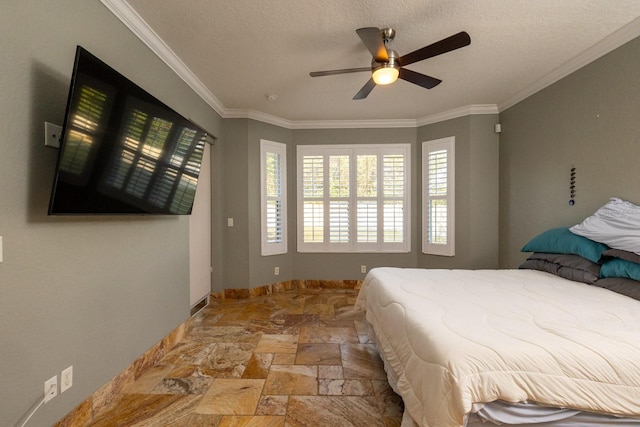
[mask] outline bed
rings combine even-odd
[[[403,398],[405,409],[402,426],[443,427],[506,425],[548,427],[640,425],[640,206],[618,198],[613,198],[592,215],[574,226],[550,229],[531,239],[521,250],[532,254],[515,270],[444,270],[377,268],[368,273],[358,296],[355,309],[366,310],[366,317],[373,329],[391,386]]]
[[[405,406],[404,426],[416,425],[427,427],[485,426],[498,424],[534,426],[640,425],[640,302],[595,284],[570,280],[553,273],[529,268],[506,270],[437,270],[390,268],[373,268],[365,278],[356,303],[356,309],[366,310],[366,318],[373,328],[390,384],[403,399]]]

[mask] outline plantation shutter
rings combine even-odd
[[[262,235],[262,255],[282,254],[287,252],[286,217],[286,145],[274,142],[261,140],[261,173]]]
[[[453,168],[454,144],[455,140],[451,138],[436,140],[423,143],[423,188],[425,193],[423,199],[423,253],[452,256],[455,254],[454,249],[454,172]]]

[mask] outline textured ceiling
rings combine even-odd
[[[419,119],[474,105],[492,105],[503,108],[580,66],[640,34],[640,0],[429,0],[380,1],[376,0],[184,0],[101,0],[111,9],[128,10],[139,19],[128,27],[145,27],[150,45],[166,44],[168,55],[177,57],[200,87],[199,92],[207,92],[223,116],[239,115],[243,112],[256,112],[291,122]],[[398,32],[390,47],[402,55],[461,31],[470,33],[471,45],[406,67],[442,79],[443,83],[430,91],[401,80],[389,86],[377,86],[366,100],[355,101],[351,99],[371,76],[366,72],[311,78],[310,71],[370,66],[371,57],[354,30],[365,26],[393,27]],[[275,102],[267,100],[266,94],[277,94]]]

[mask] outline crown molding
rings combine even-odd
[[[175,73],[210,106],[220,115],[222,116],[225,110],[224,106],[220,102],[207,88],[191,71],[173,51],[127,2],[126,0],[100,0],[103,5],[111,12],[167,65]]]
[[[499,112],[503,111],[574,72],[590,63],[611,52],[626,43],[640,36],[640,18],[637,18],[576,56],[572,59],[541,78],[525,88],[504,102],[498,105]]]
[[[498,114],[498,107],[494,104],[481,104],[479,105],[471,105],[457,108],[432,115],[417,120],[417,126],[423,126],[448,120],[471,115],[492,114]]]
[[[259,111],[247,109],[227,109],[224,114],[220,115],[225,119],[231,119],[236,118],[247,119],[251,119],[275,125],[284,128],[291,129],[293,125],[293,122],[282,118],[264,113]]]
[[[307,121],[294,121],[292,129],[342,129],[373,128],[416,128],[416,120],[412,119],[389,119],[385,120],[329,120]]]
[[[306,121],[291,121],[267,114],[256,110],[236,109],[227,109],[223,118],[228,119],[238,118],[255,120],[275,125],[289,129],[326,129],[349,128],[397,128],[416,127],[416,120],[412,119],[376,120],[328,120]]]

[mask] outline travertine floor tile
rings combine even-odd
[[[274,359],[272,365],[286,365],[295,364],[296,353],[278,353],[274,355]]]
[[[359,341],[358,336],[354,327],[326,327],[321,326],[317,327],[302,327],[300,334],[300,343],[342,343],[349,342],[358,343]]]
[[[196,409],[196,413],[205,414],[236,415],[253,415],[257,407],[265,380],[257,379],[215,379],[207,392],[203,397]]]
[[[197,365],[203,362],[216,345],[215,343],[208,343],[196,341],[184,341],[179,343],[168,353],[160,361],[160,363],[165,365],[186,364]]]
[[[203,374],[201,370],[197,367],[190,369],[183,367],[181,369],[172,371],[169,376],[163,379],[151,392],[157,394],[203,394],[206,392],[213,381],[213,377]]]
[[[304,344],[299,344],[295,362],[295,364],[304,365],[336,365],[341,363],[340,344],[312,343],[306,343]]]
[[[171,365],[158,365],[153,367],[152,367],[142,374],[140,378],[129,384],[124,388],[123,392],[130,394],[150,394],[155,387],[173,370],[176,369]]]
[[[346,343],[341,345],[342,362],[344,377],[346,379],[353,379],[362,378],[386,380],[386,375],[384,370],[383,363],[374,344],[360,344]]]
[[[285,322],[284,316],[276,319],[268,320],[254,320],[250,321],[246,329],[251,332],[259,332],[265,334],[282,334]]]
[[[198,414],[192,413],[181,418],[167,425],[167,427],[218,427],[222,418],[222,415],[214,415]]]
[[[354,320],[355,327],[359,338],[359,342],[363,344],[370,343],[375,343],[375,337],[374,332],[372,328],[369,323],[365,320]]]
[[[383,417],[391,419],[401,419],[404,411],[404,405],[402,400],[392,389],[388,382],[384,380],[371,380],[375,395],[379,405],[382,410]]]
[[[299,337],[296,335],[286,335],[264,334],[258,343],[255,352],[260,353],[296,353]]]
[[[105,411],[100,414],[91,424],[91,426],[103,427],[146,425],[167,425],[190,413],[202,396],[191,395],[185,396],[181,395],[139,394],[123,394],[117,398],[115,402]]]
[[[263,395],[261,398],[256,411],[256,415],[286,415],[287,406],[289,397],[288,395],[281,395],[277,396],[273,395]]]
[[[194,328],[187,333],[187,338],[197,341],[204,341],[210,343],[230,343],[234,342],[239,343],[257,343],[261,337],[261,333],[250,332],[246,327],[240,326],[203,326],[198,328]]]
[[[224,416],[221,421],[219,427],[285,427],[285,416]]]
[[[329,395],[346,396],[350,395],[359,396],[373,395],[374,390],[370,380],[352,379],[321,379],[319,382],[319,395]]]
[[[269,395],[287,394],[288,395],[317,395],[318,389],[317,366],[293,365],[273,365],[267,377],[264,390],[264,394]]]
[[[324,327],[337,327],[354,328],[354,319],[336,319],[335,315],[319,315],[319,321],[317,326]]]
[[[242,378],[266,379],[269,369],[274,358],[274,354],[268,353],[253,353],[243,373]]]
[[[307,326],[318,326],[319,315],[315,314],[308,314],[292,315],[290,314],[285,317],[284,327],[287,328]]]
[[[333,304],[310,304],[305,307],[304,313],[309,314],[320,314],[324,315],[331,314],[331,315],[335,313],[335,309]]]
[[[344,378],[343,374],[343,370],[341,365],[325,366],[320,365],[318,368],[318,377],[321,379],[342,379]]]
[[[373,398],[349,396],[344,397],[326,396],[291,396],[287,413],[287,426],[296,427],[333,427],[337,426],[344,427],[385,427],[378,413],[378,409]]]
[[[207,362],[203,364],[203,372],[207,375],[218,378],[241,378],[247,364],[252,356],[255,345],[246,343],[219,343],[208,356]]]
[[[352,310],[357,292],[340,289],[330,290],[317,288],[317,283],[308,281],[309,288],[241,300],[227,299],[215,300],[193,318],[183,340],[167,353],[156,365],[144,372],[137,380],[126,385],[123,392],[117,393],[118,387],[112,387],[115,400],[104,399],[104,408],[89,425],[95,426],[222,427],[236,426],[279,427],[360,427],[400,427],[403,410],[402,400],[389,387],[375,344],[375,337],[363,314]]]

